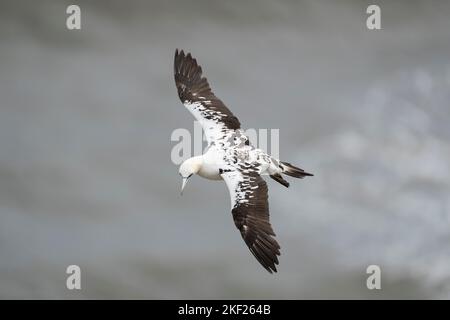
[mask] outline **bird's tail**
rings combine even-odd
[[[289,163],[285,162],[281,162],[279,166],[283,171],[281,172],[292,177],[299,178],[303,178],[306,176],[313,176],[313,174],[306,172],[302,169],[295,166]]]
[[[281,174],[277,173],[275,174],[270,175],[270,177],[274,180],[278,182],[284,186],[288,188],[289,186],[289,182],[288,182],[282,178]]]

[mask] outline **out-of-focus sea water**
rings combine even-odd
[[[382,11],[382,30],[370,31],[365,26],[367,1],[205,1],[77,1],[82,11],[82,30],[69,32],[65,26],[67,1],[2,1],[0,5],[0,298],[287,298],[450,298],[450,90],[450,3],[443,1],[378,1]],[[282,248],[279,273],[269,275],[250,254],[232,221],[226,185],[194,177],[180,198],[178,168],[171,161],[171,132],[178,127],[193,130],[193,119],[178,100],[173,79],[173,56],[175,48],[189,50],[201,63],[215,93],[231,108],[246,128],[280,128],[280,157],[315,174],[314,178],[292,181],[289,190],[269,180],[271,220]],[[81,266],[82,291],[66,290],[66,266],[73,264]],[[373,263],[382,269],[382,290],[366,289],[366,268]]]

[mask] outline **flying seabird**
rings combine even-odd
[[[187,159],[180,165],[179,172],[182,178],[182,193],[188,180],[192,175],[197,174],[204,178],[212,180],[224,180],[229,190],[231,201],[231,212],[236,226],[250,251],[264,268],[271,273],[277,271],[276,267],[280,253],[280,246],[274,238],[275,234],[269,221],[268,189],[265,180],[260,176],[267,175],[284,186],[289,188],[289,183],[283,178],[282,174],[297,178],[302,178],[313,175],[293,165],[274,158],[263,151],[252,146],[241,128],[239,120],[212,91],[206,78],[202,76],[202,68],[191,55],[177,50],[175,51],[174,66],[175,82],[180,100],[202,126],[209,146],[204,154]]]

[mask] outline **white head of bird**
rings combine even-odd
[[[188,179],[193,175],[198,173],[202,165],[202,161],[201,156],[197,156],[199,157],[193,157],[186,160],[182,163],[179,169],[179,173],[183,180],[182,179],[181,195],[183,194],[183,190],[185,187]]]

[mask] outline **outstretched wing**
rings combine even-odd
[[[231,199],[232,215],[236,226],[241,233],[242,237],[252,253],[262,266],[271,273],[277,271],[276,267],[280,253],[280,246],[274,238],[275,234],[272,229],[269,219],[268,190],[267,185],[256,169],[247,168],[243,170],[234,170],[222,173],[222,176],[226,183],[229,190]]]
[[[240,122],[223,103],[220,99],[217,98],[211,90],[206,78],[202,76],[202,68],[197,63],[196,59],[193,58],[189,52],[186,56],[182,49],[179,53],[178,48],[175,53],[174,68],[175,82],[177,87],[179,98],[186,107],[194,116],[198,120],[202,126],[209,144],[214,141],[222,138],[227,131],[240,128]]]

